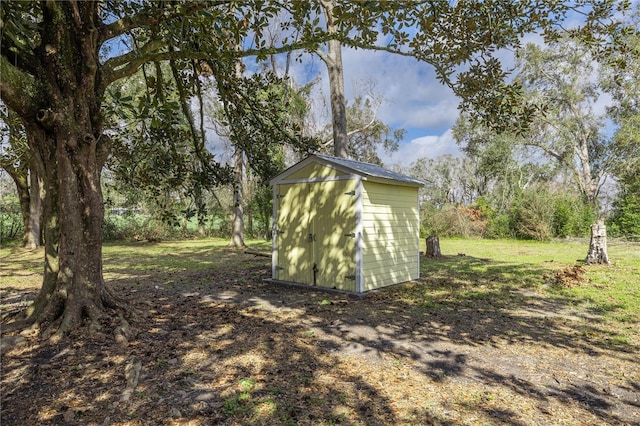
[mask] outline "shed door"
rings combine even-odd
[[[312,284],[313,247],[308,237],[310,233],[309,213],[310,201],[308,185],[296,184],[280,184],[278,188],[277,200],[276,237],[277,250],[278,254],[277,279],[287,281],[299,283]]]
[[[279,185],[277,216],[278,279],[283,280],[351,291],[355,291],[355,248],[356,244],[355,229],[355,184],[353,180],[341,180],[311,183]]]

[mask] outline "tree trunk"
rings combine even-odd
[[[339,40],[329,40],[326,55],[321,52],[317,53],[327,66],[330,88],[330,99],[334,145],[334,156],[345,158],[348,156],[348,132],[346,110],[346,102],[344,86],[344,80],[343,65],[341,53],[341,44]],[[333,14],[333,10],[335,5],[334,0],[323,0],[322,3],[324,10],[327,23],[327,31],[330,33],[337,33],[337,28]]]
[[[232,234],[230,244],[230,246],[240,248],[246,247],[244,240],[244,233],[243,186],[244,158],[242,150],[237,147],[234,154],[233,205],[233,211],[234,215],[232,225]]]
[[[585,262],[588,264],[610,264],[607,251],[607,242],[606,227],[602,222],[591,225],[591,235],[589,249]]]
[[[24,167],[19,168],[5,169],[15,183],[17,193],[23,222],[23,246],[28,247],[28,232],[30,217],[29,219],[30,209],[29,210],[30,202],[30,198],[28,172],[28,168]]]
[[[439,243],[439,237],[435,236],[429,236],[426,240],[426,256],[433,258],[438,258],[442,256]]]
[[[346,106],[346,102],[344,90],[344,83],[343,66],[341,54],[341,45],[339,41],[331,39],[328,43],[328,51],[331,62],[328,66],[328,72],[329,76],[331,105],[333,124],[334,150],[334,156],[344,158],[348,156],[347,146],[348,147],[347,127]]]
[[[85,126],[78,125],[75,129],[49,131],[40,129],[41,137],[33,139],[38,143],[31,149],[42,158],[45,167],[44,181],[46,185],[43,214],[45,225],[45,271],[42,288],[28,314],[32,321],[43,327],[43,335],[47,337],[56,331],[59,336],[78,327],[84,318],[90,318],[92,325],[97,325],[107,307],[124,307],[104,284],[102,269],[102,227],[104,215],[103,201],[100,182],[100,171],[102,164],[97,155],[97,141],[86,137]]]
[[[42,208],[44,196],[44,183],[36,165],[36,161],[32,161],[30,169],[29,207],[29,219],[27,228],[25,230],[25,248],[34,249],[41,246],[42,241],[42,233],[41,229],[42,221]]]
[[[197,211],[198,233],[202,237],[206,235],[206,207],[205,202],[203,196],[202,189],[199,184],[195,191],[194,195],[196,206]]]
[[[244,240],[244,212],[243,208],[244,198],[243,190],[244,166],[244,154],[238,143],[240,141],[235,141],[234,161],[233,182],[233,213],[232,232],[230,244],[231,247],[242,248],[246,247]],[[239,79],[242,78],[244,66],[241,60],[235,61],[235,77]],[[238,45],[237,49],[242,49]]]
[[[98,16],[96,3],[46,2],[43,6],[42,46],[47,46],[49,53],[38,57],[40,63],[35,81],[37,97],[30,98],[32,103],[21,111],[20,117],[24,125],[30,150],[43,169],[39,171],[45,187],[43,214],[45,249],[45,262],[42,287],[32,306],[26,311],[27,321],[38,325],[43,337],[61,336],[81,326],[86,318],[91,326],[98,327],[108,308],[126,309],[126,305],[118,300],[104,283],[102,265],[102,230],[104,211],[100,179],[101,171],[110,150],[110,139],[102,133],[102,116],[100,108],[104,90],[100,83],[98,32],[94,21]],[[14,105],[21,106],[17,100],[13,98]]]

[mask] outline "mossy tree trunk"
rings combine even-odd
[[[13,100],[14,92],[6,91],[7,103],[18,111],[28,136],[28,144],[35,161],[43,169],[39,171],[45,186],[43,208],[45,251],[45,262],[42,287],[34,303],[26,313],[28,323],[37,324],[45,337],[55,334],[62,335],[80,326],[85,319],[96,325],[110,307],[124,307],[104,284],[102,265],[102,229],[104,214],[103,199],[100,181],[101,171],[110,149],[109,139],[103,135],[102,118],[100,107],[104,91],[98,70],[99,35],[93,20],[98,19],[96,5],[91,2],[79,3],[50,2],[43,5],[43,23],[41,48],[47,52],[32,59],[37,62],[33,79],[18,76],[33,87],[34,95]]]

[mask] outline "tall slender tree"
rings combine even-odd
[[[338,38],[332,38],[326,42],[326,53],[317,48],[315,52],[326,65],[329,79],[330,97],[330,105],[332,121],[333,145],[333,154],[337,157],[348,158],[348,127],[347,122],[346,99],[344,85],[344,73],[342,57],[342,44]],[[320,0],[323,10],[326,23],[327,32],[335,37],[338,37],[338,24],[335,11],[336,7],[336,0]]]

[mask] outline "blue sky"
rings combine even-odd
[[[458,100],[451,90],[437,81],[433,67],[411,58],[394,55],[385,52],[357,50],[343,48],[343,61],[346,97],[350,102],[355,97],[363,94],[362,86],[371,81],[375,85],[374,92],[385,100],[378,111],[378,118],[392,128],[404,128],[407,132],[398,151],[391,156],[380,154],[386,165],[397,163],[407,165],[421,157],[433,158],[446,154],[458,155],[459,152],[449,130],[458,116]],[[295,81],[300,82],[320,76],[321,81],[315,94],[318,109],[325,108],[324,116],[316,119],[328,121],[328,110],[327,101],[329,93],[325,64],[316,56],[306,54],[293,70]]]
[[[450,130],[458,116],[458,108],[459,100],[450,89],[437,81],[433,67],[411,58],[394,55],[385,52],[357,50],[342,48],[346,94],[349,101],[359,94],[358,86],[364,81],[369,80],[376,83],[375,92],[385,98],[377,117],[392,128],[404,128],[407,132],[397,152],[390,156],[381,153],[381,157],[387,166],[396,163],[408,165],[417,159],[425,157],[434,158],[444,154],[461,155]],[[295,65],[292,71],[295,79],[299,84],[320,76],[322,80],[316,94],[318,106],[327,109],[329,92],[325,65],[317,56],[306,54],[302,58],[302,62]],[[513,52],[503,51],[498,54],[506,68],[513,67],[515,61]],[[532,42],[538,44],[543,43],[541,37],[531,34],[524,37],[522,44]],[[604,110],[608,99],[602,99],[596,107],[597,110]],[[330,120],[325,116],[325,124]],[[572,21],[567,24],[572,27]],[[640,1],[633,0],[632,4]]]

